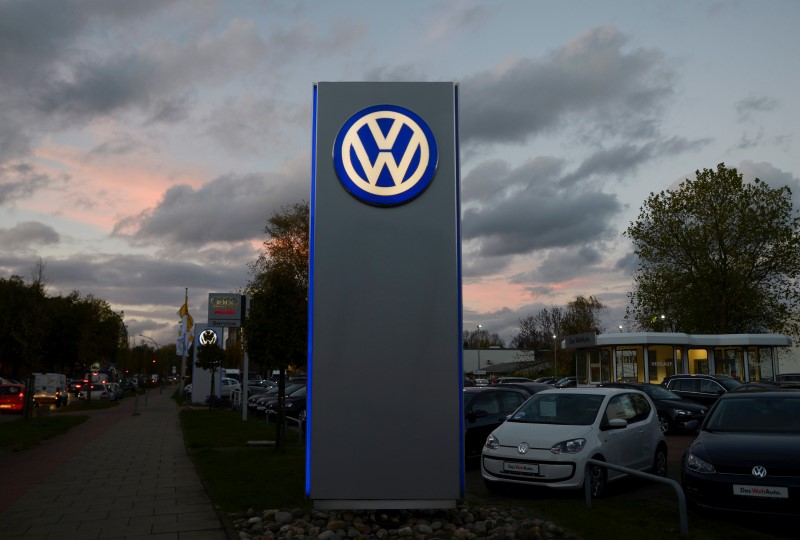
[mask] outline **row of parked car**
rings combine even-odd
[[[692,504],[716,509],[800,515],[800,422],[800,391],[789,380],[745,384],[725,375],[678,375],[666,378],[661,385],[634,383],[610,383],[600,386],[560,389],[531,381],[505,382],[490,386],[463,389],[467,459],[479,460],[484,483],[493,491],[511,484],[556,488],[582,488],[587,481],[594,496],[602,496],[606,483],[625,476],[595,463],[587,467],[589,458],[665,477],[667,448],[666,433],[689,432],[696,436],[682,458],[681,479],[686,499]]]

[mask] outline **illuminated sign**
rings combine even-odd
[[[198,337],[198,341],[200,345],[213,344],[217,344],[219,339],[217,333],[212,329],[207,329],[200,333]]]
[[[379,105],[364,109],[349,118],[339,131],[334,143],[333,158],[337,175],[345,189],[362,202],[382,206],[397,206],[418,197],[430,184],[436,171],[438,162],[438,148],[431,130],[422,118],[410,110],[395,105]]]
[[[241,327],[245,315],[242,311],[246,304],[246,301],[244,296],[238,294],[226,293],[210,293],[208,307],[208,322],[209,326],[220,327]]]

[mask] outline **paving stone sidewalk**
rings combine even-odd
[[[143,539],[181,540],[227,540],[233,537],[233,530],[216,512],[187,453],[178,419],[179,408],[170,397],[172,389],[167,387],[161,392],[151,389],[147,396],[125,398],[117,407],[92,412],[91,418],[82,424],[29,450],[0,455],[0,476],[3,480],[0,498],[0,536],[4,539],[46,540]]]

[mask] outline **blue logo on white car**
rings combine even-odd
[[[365,203],[382,206],[396,206],[410,201],[420,195],[432,182],[438,163],[438,149],[432,131],[420,116],[407,109],[392,105],[378,105],[361,110],[347,120],[338,133],[333,148],[334,167],[343,186],[355,197]]]

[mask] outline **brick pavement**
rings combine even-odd
[[[227,540],[234,537],[232,529],[216,512],[187,453],[178,421],[179,408],[170,397],[171,391],[150,391],[146,397],[126,398],[117,407],[91,412],[91,418],[82,424],[29,450],[0,455],[0,476],[3,488],[0,492],[0,535],[3,539],[48,540],[91,540],[98,539]]]

